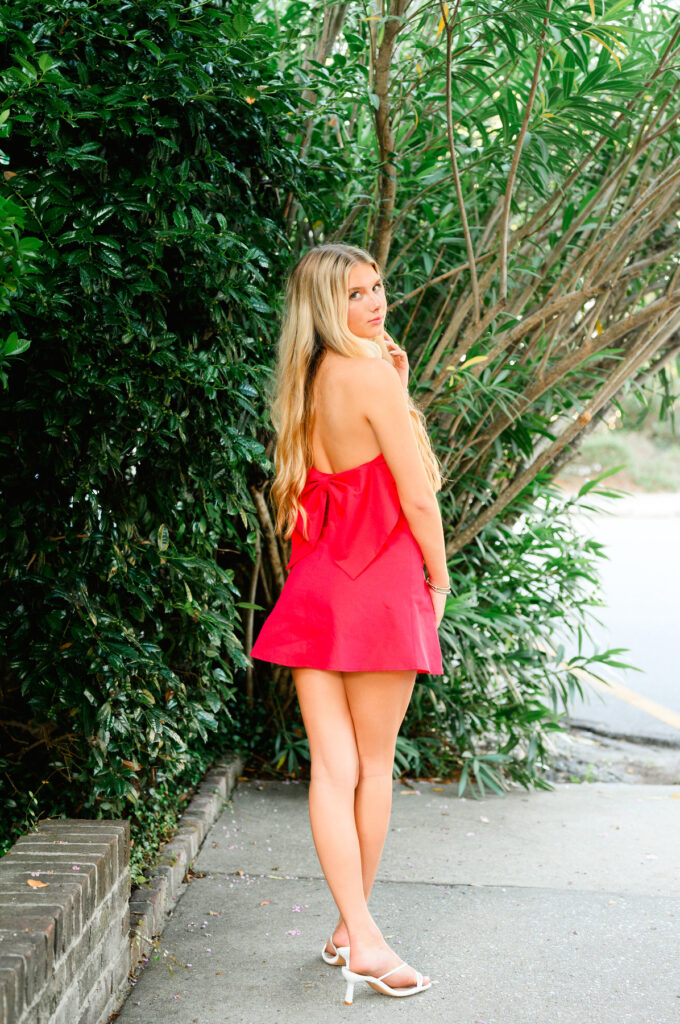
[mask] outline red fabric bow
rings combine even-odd
[[[401,509],[395,481],[386,463],[373,461],[341,474],[322,474],[311,466],[299,500],[308,513],[308,539],[304,538],[302,515],[300,511],[291,540],[291,555],[286,567],[287,571],[302,558],[314,550],[323,532],[327,537],[331,558],[352,578],[356,578],[377,555],[398,521]]]

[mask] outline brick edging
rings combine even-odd
[[[130,962],[128,897],[130,889],[129,851],[130,847],[130,825],[128,820],[74,819],[48,819],[40,822],[37,829],[20,837],[0,862],[0,1019],[3,1024],[98,1024],[101,1011],[125,982]]]
[[[179,821],[179,833],[161,846],[156,864],[145,872],[147,881],[131,893],[129,820],[59,818],[42,820],[34,831],[22,836],[0,860],[0,1024],[105,1024],[125,1000],[146,952],[151,949],[186,885],[183,880],[208,831],[230,797],[243,766],[240,756],[230,754],[210,767]]]
[[[183,880],[201,846],[210,827],[218,817],[231,795],[238,775],[243,771],[243,763],[239,754],[230,759],[217,762],[207,773],[195,794],[180,817],[179,834],[162,845],[156,865],[147,872],[148,883],[134,889],[130,897],[130,973],[133,977],[141,969],[139,962],[153,947],[154,937],[161,935],[169,914],[186,886]]]

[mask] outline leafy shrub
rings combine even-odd
[[[571,513],[574,508],[589,508],[584,499],[607,472],[583,485],[578,494],[565,500],[547,478],[540,476],[522,502],[522,516],[514,523],[494,522],[454,558],[450,566],[452,589],[440,629],[444,675],[418,681],[405,721],[396,760],[402,772],[458,776],[460,794],[470,781],[482,796],[487,788],[502,794],[510,780],[525,787],[552,788],[540,774],[549,756],[548,735],[564,728],[563,717],[574,695],[583,696],[582,684],[574,670],[586,670],[597,678],[600,666],[622,667],[621,648],[582,653],[592,608],[604,605],[598,590],[597,560],[606,556],[598,540],[580,534]],[[570,634],[578,638],[578,653],[565,660],[564,642]],[[619,491],[596,491],[619,497]]]
[[[4,849],[36,816],[53,813],[134,817],[153,787],[166,790],[190,772],[192,760],[217,730],[228,740],[237,693],[233,671],[247,666],[239,635],[239,591],[235,567],[251,547],[249,476],[269,465],[256,435],[261,413],[256,400],[271,327],[271,299],[279,287],[276,253],[287,249],[277,200],[303,178],[295,160],[281,141],[291,104],[264,34],[243,3],[61,3],[9,0],[0,13],[5,108],[13,111],[3,157],[8,197],[3,208],[42,242],[32,276],[24,276],[8,311],[9,329],[32,344],[14,363],[0,406],[2,417],[2,599],[0,800]]]
[[[34,270],[33,262],[43,243],[41,239],[25,235],[23,231],[26,219],[26,211],[9,195],[0,195],[0,258],[2,262],[2,278],[0,282],[0,315],[5,316],[22,285],[22,280]],[[0,340],[0,383],[3,387],[7,386],[10,359],[26,351],[30,344],[30,339],[20,338],[15,330],[7,337]],[[5,109],[0,115],[0,137],[6,137],[10,128],[9,119],[9,110]],[[6,178],[10,180],[14,172],[5,171]]]

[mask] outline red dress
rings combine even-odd
[[[308,514],[308,539],[304,538],[301,512],[291,539],[291,555],[286,567],[289,572],[277,602],[262,627],[250,653],[254,658],[276,664],[340,671],[412,670],[442,675],[442,658],[432,601],[425,580],[422,554],[401,507],[395,481],[382,453],[370,461],[338,473],[325,473],[310,466],[300,500]]]

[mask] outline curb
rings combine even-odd
[[[147,873],[148,883],[134,889],[130,896],[130,978],[135,977],[142,968],[155,944],[154,940],[162,934],[165,924],[188,883],[184,883],[185,876],[200,848],[210,827],[215,821],[228,801],[235,786],[237,777],[243,771],[243,763],[239,754],[233,757],[216,762],[208,771],[179,820],[179,833],[161,846],[157,862]]]
[[[570,718],[569,727],[581,732],[585,732],[611,739],[634,744],[641,747],[648,746],[655,746],[676,749],[680,748],[680,732],[677,737],[650,734],[644,735],[627,733],[601,726],[589,721]]]

